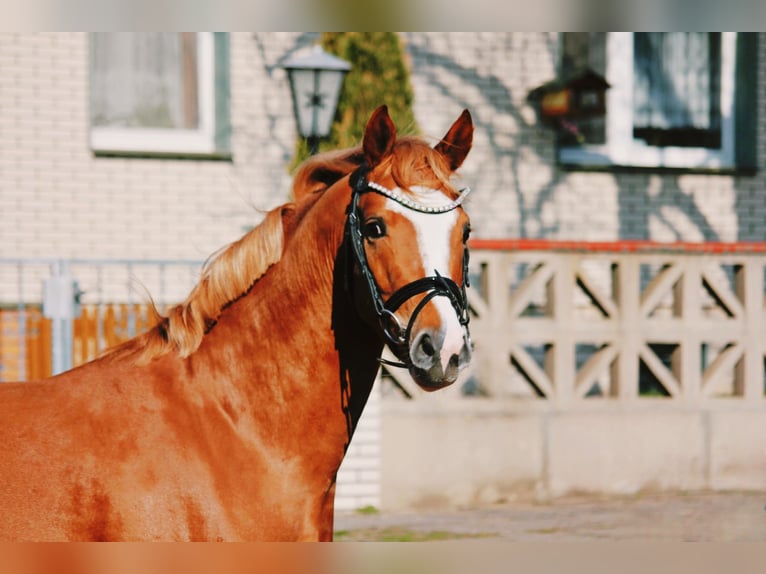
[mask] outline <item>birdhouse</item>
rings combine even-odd
[[[542,121],[558,124],[561,119],[568,120],[581,120],[606,116],[606,90],[611,87],[604,77],[589,68],[584,68],[562,78],[552,80],[531,91],[528,96],[529,101],[536,105]]]

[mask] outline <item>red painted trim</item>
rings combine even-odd
[[[766,242],[671,242],[667,243],[642,240],[603,241],[597,242],[566,240],[562,241],[542,239],[483,239],[475,238],[470,240],[469,245],[472,249],[481,250],[506,251],[571,251],[601,253],[644,253],[663,252],[717,254],[766,254]]]

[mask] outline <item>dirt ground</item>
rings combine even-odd
[[[576,541],[684,542],[689,541],[712,542],[766,542],[766,492],[647,494],[618,498],[573,497],[546,503],[513,503],[480,508],[440,512],[405,512],[337,513],[335,520],[336,540],[408,541],[471,539],[568,542]]]

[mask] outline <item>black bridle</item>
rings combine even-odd
[[[435,297],[442,296],[447,298],[456,312],[460,323],[466,329],[466,341],[470,344],[468,325],[470,320],[466,290],[469,285],[468,272],[469,254],[468,245],[464,245],[462,285],[459,285],[449,277],[444,277],[434,268],[434,276],[427,276],[407,284],[396,291],[384,303],[379,288],[367,261],[358,203],[360,195],[367,192],[374,192],[385,196],[412,210],[432,214],[439,214],[455,210],[463,201],[471,189],[462,190],[457,199],[442,206],[428,206],[420,204],[399,193],[367,180],[365,169],[361,168],[351,175],[352,196],[347,215],[346,235],[351,246],[354,260],[361,274],[365,280],[374,309],[387,344],[399,356],[409,357],[408,352],[412,328],[417,317],[424,307]],[[415,308],[406,326],[402,326],[395,312],[407,301],[413,297],[422,293],[426,294]],[[404,362],[395,362],[380,358],[379,362],[393,367],[409,368],[409,358]]]

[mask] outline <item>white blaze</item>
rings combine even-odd
[[[401,214],[412,223],[416,231],[419,253],[426,276],[434,275],[435,270],[445,277],[450,277],[450,254],[451,236],[458,217],[457,209],[442,213],[423,213],[409,208],[389,198],[386,205],[387,210]],[[463,331],[455,310],[447,297],[438,296],[431,300],[440,315],[444,340],[440,357],[444,370],[452,355],[459,355],[464,344]],[[449,198],[440,191],[417,187],[411,189],[416,192],[416,201],[427,206],[439,206],[449,202]],[[397,187],[396,191],[402,193]]]

